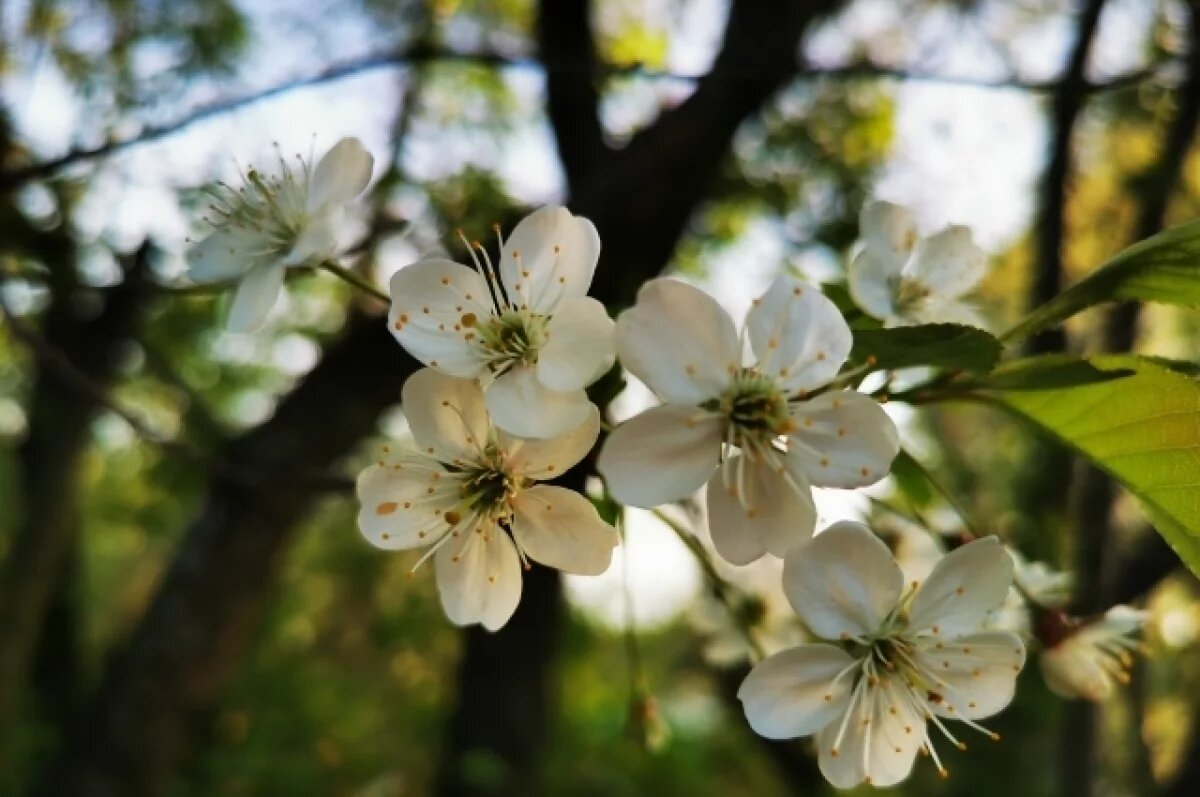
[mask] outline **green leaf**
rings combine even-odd
[[[1153,525],[1194,573],[1200,574],[1200,383],[1139,357],[1114,355],[1094,358],[1091,362],[1099,371],[1130,371],[1124,378],[1056,388],[998,391],[987,396],[1079,452],[1115,478],[1139,500]]]
[[[1083,310],[1103,302],[1124,300],[1157,302],[1195,307],[1200,306],[1200,219],[1165,231],[1128,247],[1080,281],[1035,310],[1021,322],[1001,337],[1006,342],[1017,340],[1054,325]]]
[[[927,507],[933,502],[934,497],[932,488],[924,468],[907,451],[902,449],[893,461],[890,475],[894,478],[897,488],[912,505],[919,509]]]
[[[930,324],[924,325],[872,330],[866,329],[855,330],[851,359],[862,362],[873,356],[878,369],[890,369],[917,366],[930,366],[974,372],[987,372],[995,366],[1001,354],[1001,343],[986,331],[973,327],[954,324]]]
[[[997,390],[1040,390],[1070,387],[1110,381],[1131,375],[1135,371],[1120,368],[1106,369],[1099,368],[1090,361],[1069,355],[1054,354],[1023,358],[1005,364],[975,383],[982,388]]]

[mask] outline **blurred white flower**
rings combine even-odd
[[[883,321],[888,327],[932,323],[957,323],[980,327],[987,327],[977,309],[962,298],[978,285],[985,273],[987,261],[985,253],[975,244],[968,227],[952,225],[927,238],[919,238],[913,216],[907,209],[889,202],[877,201],[865,205],[860,216],[860,232],[864,246],[850,264],[848,273],[849,289],[857,305],[868,314]]]
[[[363,191],[370,179],[374,160],[357,138],[343,138],[313,168],[302,159],[294,170],[281,155],[279,175],[267,176],[252,168],[245,174],[244,185],[236,189],[219,182],[213,192],[207,220],[213,230],[191,248],[187,255],[189,279],[200,284],[239,280],[226,326],[233,331],[250,331],[260,326],[277,300],[287,267],[308,266],[336,256],[345,206]]]
[[[530,559],[566,572],[590,576],[606,571],[619,535],[601,519],[591,502],[577,493],[561,487],[535,484],[560,475],[582,459],[599,434],[599,413],[594,409],[579,427],[554,440],[518,440],[492,427],[479,383],[424,369],[408,378],[401,399],[417,449],[393,453],[385,449],[384,458],[361,473],[357,485],[360,529],[371,543],[386,550],[431,546],[413,569],[434,555],[439,594],[448,617],[456,624],[482,623],[489,631],[502,627],[516,610],[522,587],[521,569]]]
[[[596,464],[614,498],[623,503],[647,508],[688,497],[708,481],[707,504],[712,540],[718,554],[733,564],[746,564],[770,553],[779,556],[810,537],[817,521],[810,486],[850,488],[872,484],[885,476],[899,448],[896,426],[873,398],[851,390],[832,389],[811,395],[834,380],[851,349],[851,332],[835,306],[817,290],[789,277],[779,277],[750,311],[744,328],[757,362],[743,366],[743,345],[729,315],[705,292],[672,278],[651,280],[641,288],[636,304],[617,319],[617,348],[622,364],[666,402],[621,424],[609,435]]]
[[[781,588],[782,561],[772,557],[762,559],[750,566],[734,567],[714,559],[713,565],[733,592],[723,602],[707,592],[688,615],[692,626],[704,639],[703,654],[708,662],[718,667],[728,667],[752,661],[757,649],[766,655],[806,642],[808,638]]]
[[[551,438],[578,427],[594,409],[583,390],[614,364],[613,324],[601,302],[586,296],[599,257],[600,239],[591,222],[560,207],[550,206],[537,210],[518,223],[507,241],[500,240],[500,261],[497,269],[479,243],[467,244],[476,270],[446,259],[430,258],[401,269],[391,279],[390,327],[400,344],[419,361],[455,377],[485,379],[487,406],[496,427],[525,438]]]
[[[1131,651],[1138,650],[1139,644],[1134,637],[1142,631],[1147,618],[1147,613],[1119,604],[1110,609],[1100,618],[1073,629],[1067,629],[1063,638],[1055,644],[1048,644],[1038,658],[1047,687],[1064,698],[1100,701],[1110,696],[1114,689],[1114,682],[1127,683],[1132,662]]]
[[[751,671],[738,692],[751,727],[760,735],[777,740],[815,734],[821,772],[835,787],[850,788],[863,782],[886,787],[907,778],[918,752],[927,752],[943,775],[947,774],[932,743],[928,722],[959,748],[964,748],[945,723],[952,719],[997,739],[975,721],[999,713],[1012,699],[1017,674],[1025,662],[1025,648],[1019,637],[1009,632],[979,631],[986,615],[1001,603],[1012,581],[1012,561],[994,536],[965,544],[942,558],[923,583],[907,583],[884,543],[864,525],[843,521],[787,554],[783,586],[793,607],[815,635],[832,643],[801,645],[766,658]]]
[[[1070,572],[1053,570],[1045,563],[1039,561],[1027,562],[1014,548],[1008,549],[1014,561],[1014,583],[1027,598],[1038,606],[1045,608],[1057,609],[1066,605],[1069,599],[1074,580],[1073,576]]]

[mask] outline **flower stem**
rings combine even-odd
[[[354,272],[330,260],[322,262],[320,267],[362,291],[385,303],[390,304],[391,300],[390,296]]]
[[[680,523],[659,509],[651,510],[656,518],[670,528],[695,557],[705,576],[714,595],[726,610],[736,628],[741,632],[756,658],[759,662],[766,657],[766,653],[754,635],[752,629],[743,623],[743,619],[733,604],[732,595],[738,589],[719,574],[705,549],[698,539]]]

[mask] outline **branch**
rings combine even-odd
[[[247,475],[254,485],[217,476],[199,515],[188,530],[145,616],[109,665],[99,691],[66,735],[57,759],[44,775],[37,794],[119,794],[135,796],[162,794],[163,785],[191,748],[195,712],[211,707],[239,666],[256,630],[282,554],[319,496],[296,481],[297,474],[327,470],[373,430],[379,413],[397,400],[401,384],[417,365],[405,356],[379,320],[358,316],[299,387],[283,401],[272,419],[229,444],[221,457]]]
[[[1030,308],[1040,306],[1062,291],[1062,251],[1065,225],[1064,214],[1067,188],[1071,175],[1071,145],[1076,121],[1087,96],[1086,66],[1105,0],[1089,0],[1079,18],[1077,39],[1052,101],[1052,142],[1048,161],[1042,182],[1035,260],[1037,269],[1029,301]],[[1030,341],[1031,354],[1059,351],[1065,348],[1065,337],[1060,327],[1041,333]]]
[[[199,123],[296,90],[330,83],[378,70],[434,63],[472,65],[503,69],[528,69],[563,78],[563,83],[581,85],[580,75],[590,75],[589,84],[604,78],[635,77],[693,82],[721,77],[677,73],[647,68],[636,64],[623,66],[600,64],[591,59],[590,65],[580,65],[579,50],[563,48],[555,43],[555,61],[547,62],[486,52],[462,53],[435,51],[424,46],[405,52],[379,53],[339,62],[311,75],[298,77],[265,89],[204,104],[173,121],[147,127],[132,137],[111,140],[97,146],[76,148],[58,157],[0,173],[0,190],[12,189],[32,180],[47,178],[68,167],[114,155],[124,150],[171,136]],[[990,79],[976,79],[865,62],[828,66],[811,65],[804,71],[807,78],[850,79],[868,79],[872,78],[969,86],[984,89],[1017,90],[1039,93],[1052,92],[1060,87],[1060,81],[1026,81],[1014,75]],[[1157,77],[1169,63],[1165,63],[1156,68],[1138,69],[1101,82],[1083,84],[1082,92],[1093,93],[1120,90]],[[730,67],[723,74],[731,78],[749,74],[751,70]],[[564,104],[573,104],[565,94]]]
[[[690,99],[635,137],[627,147],[606,157],[602,169],[585,162],[595,134],[590,121],[594,113],[573,98],[550,99],[556,106],[551,118],[563,157],[581,159],[570,168],[576,179],[570,186],[572,209],[594,221],[604,244],[592,293],[614,310],[631,302],[642,282],[660,273],[666,266],[687,220],[695,210],[729,148],[735,130],[798,70],[795,54],[803,31],[817,13],[836,7],[836,2],[791,3],[783,15],[771,4],[743,0],[733,4],[722,50],[712,74],[704,77]],[[549,721],[547,717],[553,686],[545,677],[556,646],[561,605],[561,587],[558,573],[536,570],[529,574],[520,606],[505,628],[493,636],[479,629],[469,630],[458,674],[459,694],[439,768],[439,795],[513,795],[529,793],[528,773],[535,767]],[[586,2],[570,0],[567,8],[547,9],[563,0],[542,0],[541,33],[547,38],[549,22],[567,25],[576,38],[584,33]],[[464,779],[464,761],[484,755],[504,766],[497,783],[473,783]],[[556,80],[554,91],[571,91],[572,80]],[[569,476],[574,479],[587,472],[584,464]],[[579,63],[586,63],[590,56],[575,54]]]
[[[797,53],[803,31],[814,18],[839,8],[842,0],[812,0],[781,5],[743,0],[732,4],[723,43],[711,73],[701,79],[692,95],[679,106],[663,113],[656,123],[634,136],[586,186],[574,186],[571,197],[573,208],[594,221],[605,243],[600,266],[602,277],[594,286],[592,293],[614,310],[630,302],[643,281],[658,274],[669,261],[691,215],[709,189],[728,151],[736,130],[799,72]]]
[[[603,140],[599,116],[595,48],[590,21],[590,0],[558,0],[539,3],[537,31],[540,55],[544,63],[556,63],[560,68],[547,71],[547,115],[556,134],[556,143],[568,186],[580,186],[610,153]]]
[[[35,792],[42,795],[85,794],[158,795],[193,747],[197,730],[196,717],[212,707],[246,656],[274,582],[273,575],[296,532],[320,497],[305,474],[327,472],[374,429],[379,414],[398,401],[401,385],[417,366],[395,343],[381,319],[353,313],[340,340],[328,347],[322,360],[263,425],[224,445],[215,458],[226,466],[214,472],[205,503],[187,531],[146,612],[127,641],[114,654],[96,694],[65,730],[56,758],[43,772]],[[344,490],[348,480],[338,478],[332,486]]]
[[[20,449],[22,509],[0,583],[0,737],[6,725],[17,719],[31,656],[39,644],[45,616],[52,605],[58,584],[66,574],[75,536],[76,480],[79,462],[88,444],[90,423],[106,403],[106,387],[115,377],[124,346],[132,337],[147,293],[146,276],[149,247],[143,246],[127,269],[124,282],[104,293],[104,309],[93,319],[80,319],[74,281],[64,276],[44,320],[48,342],[10,314],[0,295],[0,311],[16,338],[33,346],[37,355],[28,434]],[[64,371],[59,360],[46,355],[51,346],[55,352],[70,351],[85,367]],[[73,263],[68,260],[60,270],[63,275],[72,274]],[[73,246],[61,254],[74,258]]]

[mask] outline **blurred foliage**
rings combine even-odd
[[[361,543],[348,495],[332,493],[306,522],[287,560],[250,658],[208,725],[206,745],[173,786],[171,795],[358,795],[378,797],[424,793],[432,780],[453,692],[460,637],[442,616],[429,567],[407,578],[414,557],[383,555]],[[539,774],[547,793],[589,795],[782,795],[789,792],[774,760],[747,728],[721,674],[703,660],[704,641],[682,617],[639,633],[644,683],[668,730],[665,744],[652,752],[629,737],[631,677],[621,634],[577,607],[570,617],[555,674],[558,711]],[[774,242],[778,268],[824,267],[821,279],[835,279],[856,237],[858,209],[888,165],[895,137],[895,85],[874,81],[802,78],[785,89],[739,136],[709,197],[692,222],[671,266],[701,280],[764,233]],[[270,416],[279,397],[307,372],[345,322],[349,294],[341,284],[303,273],[289,281],[287,302],[261,336],[229,336],[220,324],[228,296],[157,293],[125,362],[113,397],[159,431],[205,451]],[[171,108],[192,80],[234,77],[259,44],[268,19],[256,4],[214,0],[32,0],[5,11],[4,77],[55,70],[104,137],[115,135],[145,106]],[[79,673],[85,689],[96,684],[108,655],[136,622],[204,493],[211,473],[144,440],[112,413],[102,413],[93,425],[79,485],[80,575],[75,603],[81,631]],[[410,179],[379,202],[400,201],[435,238],[454,248],[453,229],[490,243],[491,225],[532,200],[503,156],[543,124],[526,75],[454,62],[425,68],[410,135],[426,143],[423,163],[403,163]],[[1070,276],[1077,279],[1128,242],[1146,169],[1153,164],[1175,107],[1169,90],[1149,84],[1096,98],[1080,131],[1078,174],[1067,208]],[[1141,704],[1126,698],[1107,705],[1101,781],[1141,794],[1135,749],[1144,737],[1154,776],[1163,782],[1181,767],[1200,689],[1200,598],[1194,581],[1175,579],[1153,594],[1155,656],[1141,668]],[[913,451],[982,526],[1019,541],[1029,555],[1062,565],[1072,545],[1071,534],[1034,534],[1058,521],[1022,515],[1019,500],[1032,442],[1021,425],[973,405],[923,412],[912,421]],[[946,751],[949,781],[925,766],[896,794],[1007,796],[1019,772],[1022,795],[1057,795],[1062,703],[1047,693],[1033,663],[1022,677],[1017,702],[992,724],[1004,743],[970,740],[971,752]],[[405,43],[423,37],[455,49],[531,53],[532,0],[360,0],[331,7]],[[678,43],[677,22],[688,1],[596,3],[600,57],[610,64],[667,69]],[[5,274],[35,266],[65,268],[30,251],[18,233],[27,226],[111,253],[120,247],[76,216],[90,185],[86,177],[51,181],[20,205],[21,224],[3,218],[0,239]],[[0,331],[0,558],[6,554],[22,496],[15,454],[25,434],[33,363],[19,344]],[[639,76],[603,81],[606,133],[619,144],[678,99],[678,87]],[[1027,237],[998,253],[983,296],[999,318],[1015,319],[1032,269]],[[0,767],[0,793],[12,794],[56,745],[55,729],[35,710],[5,751],[16,766]],[[1194,314],[1153,309],[1142,346],[1159,354],[1195,358],[1200,325]],[[1144,49],[1151,60],[1180,53],[1180,20],[1171,3],[1153,4],[1163,12]],[[905,14],[950,12],[962,24],[986,25],[995,2],[905,2]],[[1031,1],[997,22],[1000,38],[1056,21],[1060,4]],[[1200,153],[1193,153],[1170,211],[1175,222],[1200,215]],[[46,297],[11,280],[0,289],[34,316]],[[896,52],[897,42],[847,34],[847,52]],[[1088,340],[1102,316],[1094,312],[1072,322],[1079,339]],[[1129,510],[1122,545],[1140,523]],[[17,139],[5,147],[40,149],[41,142]],[[162,262],[155,276],[171,284],[170,262]],[[343,470],[351,475],[367,456],[361,452]],[[385,421],[380,439],[402,427]],[[480,760],[479,778],[496,763]]]

